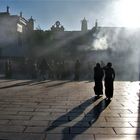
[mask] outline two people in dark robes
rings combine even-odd
[[[105,91],[106,99],[109,100],[113,97],[113,92],[114,88],[113,84],[115,77],[115,72],[113,68],[112,67],[112,63],[109,62],[105,67],[101,68],[101,67],[99,63],[97,63],[94,69],[94,75],[95,85],[94,90],[96,95],[98,96],[103,95],[103,86],[102,81],[105,74],[104,82],[105,84],[104,83],[105,87]]]

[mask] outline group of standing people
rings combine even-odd
[[[60,80],[65,79],[66,75],[67,77],[67,72],[66,63],[65,65],[64,61],[55,63],[56,62],[48,63],[47,62],[44,58],[38,65],[38,69],[39,73],[41,79],[44,80],[48,78],[51,79],[58,79]]]
[[[98,62],[94,68],[94,79],[95,83],[94,90],[96,95],[98,96],[103,95],[103,84],[102,82],[104,77],[105,87],[105,91],[106,99],[109,100],[113,97],[113,82],[115,78],[115,72],[113,68],[112,67],[112,63],[108,62],[106,66],[102,67],[101,66]]]

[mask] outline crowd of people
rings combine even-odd
[[[79,80],[80,68],[81,65],[78,59],[76,62],[57,61],[46,61],[46,60],[44,57],[43,59],[36,61],[30,60],[21,62],[17,63],[19,62],[14,63],[14,61],[7,60],[4,64],[4,68],[3,72],[5,73],[5,78],[14,78],[18,75],[22,76],[21,77],[33,79],[46,80],[46,79],[55,80],[71,79],[73,76],[73,74],[75,78],[72,79],[77,80]]]
[[[18,74],[20,77],[32,79],[47,80],[45,79],[55,80],[72,79],[72,76],[74,80],[79,80],[80,76],[79,78],[80,73],[83,73],[83,71],[81,67],[80,61],[79,60],[73,61],[53,61],[55,60],[50,61],[46,61],[46,60],[44,57],[43,59],[35,61],[31,60],[19,61],[14,61],[7,59],[9,60],[4,61],[4,63],[0,63],[1,67],[0,72],[2,75],[3,73],[5,74],[5,78],[16,78]]]
[[[39,65],[38,68],[39,66],[39,72],[40,76],[44,81],[46,78],[46,74],[49,79],[52,78],[58,79],[61,80],[66,78],[66,77],[72,72],[68,71],[68,67],[67,69],[66,66],[64,62],[64,61],[57,63],[54,65],[49,65],[45,60],[44,58]],[[80,79],[80,72],[81,64],[79,60],[77,59],[75,63],[74,64],[74,69],[72,70],[74,75],[74,80],[77,81]]]

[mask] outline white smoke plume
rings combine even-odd
[[[108,49],[107,36],[103,36],[105,37],[97,38],[93,43],[94,50],[104,50]]]
[[[106,63],[109,61],[111,61],[116,69],[117,69],[118,76],[120,75],[121,78],[126,80],[129,79],[134,80],[132,79],[138,80],[139,74],[140,57],[140,38],[139,40],[140,33],[140,29],[136,28],[138,29],[121,28],[117,28],[107,27],[105,28],[100,28],[98,31],[98,33],[93,35],[93,43],[90,49],[95,51],[98,52],[100,51],[100,53],[95,53],[96,57],[94,59],[98,60],[102,60]]]

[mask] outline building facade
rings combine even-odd
[[[0,49],[1,51],[0,56],[3,57],[20,57],[24,56],[24,53],[25,49],[27,46],[26,38],[29,33],[34,30],[34,19],[33,21],[32,16],[29,20],[25,19],[22,15],[22,13],[21,11],[19,15],[11,15],[9,9],[9,8],[7,5],[6,12],[0,12]]]

